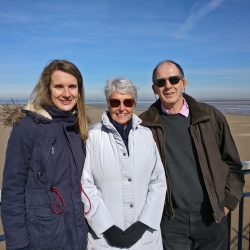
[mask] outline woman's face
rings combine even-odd
[[[133,114],[134,106],[133,98],[132,94],[125,95],[121,94],[120,94],[116,91],[114,91],[111,96],[110,99],[110,103],[108,104],[111,117],[117,123],[126,125],[131,118]],[[118,107],[112,107],[112,102],[113,104],[114,105]],[[132,107],[128,107],[129,106],[130,106]]]
[[[52,73],[51,78],[50,89],[51,95],[51,99],[54,105],[58,108],[63,111],[68,111],[72,110],[75,106],[77,102],[78,96],[78,83],[76,78],[72,75],[68,73],[58,70],[57,70]]]

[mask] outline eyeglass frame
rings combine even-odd
[[[130,108],[133,107],[134,103],[135,105],[135,102],[133,98],[127,98],[123,100],[120,100],[116,98],[111,98],[109,101],[109,103],[110,107],[115,108],[119,107],[121,104],[122,102],[123,104],[126,108]],[[119,105],[117,106],[112,106],[111,102],[112,100],[119,101]],[[130,106],[131,105],[127,106],[125,103],[125,101],[129,101],[133,104]]]
[[[182,80],[185,78],[178,75],[174,75],[176,76],[171,76],[167,78],[162,78],[157,79],[154,81],[154,85],[158,86],[156,87],[161,87],[165,86],[166,82],[168,81],[169,81],[171,85],[175,85],[179,83],[181,79]],[[173,78],[177,78],[179,79],[178,82],[174,83],[171,83],[171,79]],[[162,80],[164,79],[165,81],[165,83],[163,85],[159,85],[157,82],[157,81]]]

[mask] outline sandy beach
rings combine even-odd
[[[233,115],[229,114],[230,115],[225,115],[227,120],[234,139],[240,156],[241,161],[250,161],[250,116]],[[1,122],[0,124],[0,136],[1,140],[0,149],[0,179],[2,180],[2,173],[5,159],[5,153],[8,139],[10,134],[11,128],[5,128]],[[246,198],[244,208],[244,232],[243,249],[248,249],[247,240],[248,242],[250,231],[250,198]],[[238,207],[232,214],[231,242],[231,250],[237,249],[237,243],[238,221]],[[91,119],[92,124],[100,121],[102,113],[105,111],[105,107],[95,106],[87,106],[88,114]],[[250,191],[250,175],[245,175],[246,182],[244,190],[246,191]],[[0,246],[0,250],[5,248],[5,243],[1,241]],[[144,111],[139,111],[135,110],[135,112],[137,115]],[[3,231],[0,224],[0,234],[3,234]],[[2,186],[2,182],[0,180],[0,190]],[[1,110],[1,104],[0,107]]]

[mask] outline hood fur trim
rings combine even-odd
[[[23,110],[31,111],[35,113],[40,116],[42,116],[50,120],[52,120],[52,118],[50,114],[44,109],[42,107],[38,108],[35,108],[35,107],[32,100],[30,100],[27,104],[27,105],[23,107]]]

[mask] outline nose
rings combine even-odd
[[[123,103],[124,102],[120,102],[119,110],[123,111],[125,108],[125,107]]]
[[[67,97],[70,96],[70,93],[68,88],[64,88],[63,91],[63,96]]]
[[[169,80],[170,79],[166,79],[165,87],[167,88],[171,88],[172,86],[172,85]]]

